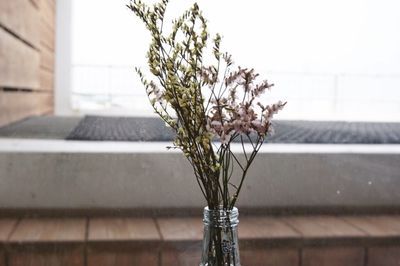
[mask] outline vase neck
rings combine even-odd
[[[235,207],[231,210],[223,209],[225,208],[220,207],[217,209],[211,209],[211,211],[208,207],[204,207],[204,213],[203,211],[204,217],[203,221],[205,225],[223,227],[233,227],[238,225],[239,221],[238,219],[239,215],[238,209]]]
[[[215,210],[211,210],[206,207],[204,210],[204,231],[202,255],[200,266],[240,266],[239,244],[238,239],[238,211],[236,207],[231,210],[228,210],[221,208]]]

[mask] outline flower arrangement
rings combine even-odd
[[[164,34],[164,18],[168,0],[163,0],[151,7],[139,0],[131,0],[128,6],[144,23],[151,34],[152,42],[147,53],[149,69],[156,79],[149,81],[140,69],[136,68],[155,112],[177,133],[173,148],[181,149],[193,168],[195,176],[210,209],[218,208],[221,204],[225,209],[233,209],[237,200],[244,180],[252,163],[271,128],[271,120],[276,113],[284,107],[285,103],[279,102],[272,105],[264,105],[256,100],[274,85],[265,80],[256,84],[258,74],[253,70],[239,67],[234,70],[231,55],[220,51],[221,36],[217,34],[213,40],[213,55],[216,61],[214,65],[203,65],[203,57],[209,38],[206,21],[196,3],[178,19],[174,20],[172,32]],[[245,163],[241,162],[231,149],[231,144],[236,140],[240,140],[244,150],[244,141],[248,141],[252,148],[251,152],[244,151]],[[239,184],[231,184],[232,165],[236,163],[242,172]],[[219,145],[212,140],[215,136],[220,140]],[[255,134],[256,138],[250,136]]]
[[[286,103],[278,102],[271,105],[264,105],[259,100],[261,95],[270,89],[274,85],[265,80],[258,82],[258,74],[252,69],[235,67],[231,55],[220,50],[221,38],[219,33],[210,41],[206,20],[196,3],[181,16],[173,21],[170,31],[165,30],[165,13],[169,0],[162,0],[151,7],[140,0],[130,0],[128,6],[144,23],[153,38],[147,54],[149,69],[154,78],[149,81],[140,68],[136,70],[145,88],[154,110],[176,134],[173,147],[181,150],[193,168],[195,177],[210,210],[232,210],[237,201],[248,171],[271,128],[271,120],[276,113],[284,107]],[[233,152],[230,146],[237,140],[242,145],[244,159]],[[207,50],[211,41],[213,51],[209,53],[213,58],[215,64],[206,64]],[[238,182],[234,183],[232,177],[235,167],[240,172]]]

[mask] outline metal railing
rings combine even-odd
[[[282,118],[307,119],[325,119],[334,118],[343,119],[347,117],[358,120],[379,120],[379,116],[384,120],[400,120],[400,74],[330,73],[296,72],[280,71],[267,71],[267,77],[277,86],[271,92],[266,95],[264,100],[271,101],[282,99],[289,102]],[[74,109],[81,110],[91,109],[96,110],[103,110],[111,108],[117,108],[133,115],[143,109],[149,110],[146,94],[132,66],[114,65],[72,65],[73,78],[72,101]]]

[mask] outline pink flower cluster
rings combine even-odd
[[[239,135],[249,135],[255,132],[259,137],[264,138],[271,128],[271,120],[276,113],[284,107],[286,103],[278,102],[274,104],[264,106],[259,101],[255,107],[254,104],[255,100],[261,96],[265,91],[274,85],[264,81],[258,84],[254,84],[258,74],[255,74],[253,69],[249,70],[239,68],[238,70],[228,75],[224,81],[225,89],[223,95],[213,94],[210,110],[207,117],[208,121],[208,130],[214,134],[218,135],[222,143],[226,144],[230,141],[232,137]],[[237,88],[241,87],[243,92],[241,96],[242,101],[238,102]],[[227,95],[226,98],[222,96]]]

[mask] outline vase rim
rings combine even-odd
[[[237,208],[235,207],[231,210],[227,210],[222,208],[215,210],[210,210],[207,205],[204,209],[204,213],[203,222],[206,224],[211,224],[218,227],[226,227],[237,226],[239,222],[238,217],[239,217],[239,213]],[[229,223],[225,222],[229,221]]]
[[[218,209],[209,209],[209,207],[207,206],[204,207],[204,210],[207,211],[211,212],[214,211],[218,211],[233,212],[238,212],[238,208],[236,207],[231,208],[233,209],[226,209],[222,207],[224,206],[220,205]]]

